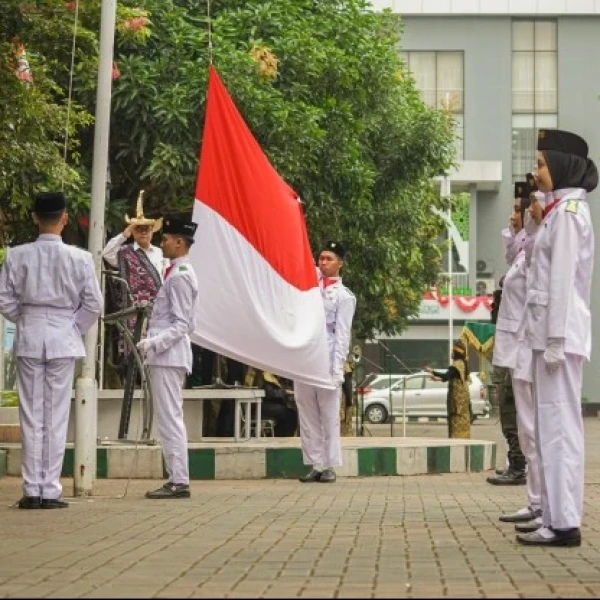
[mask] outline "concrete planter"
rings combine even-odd
[[[19,411],[18,407],[0,407],[0,443],[21,443],[21,435],[19,421]]]

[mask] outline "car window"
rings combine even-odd
[[[381,379],[377,379],[369,383],[367,387],[377,390],[386,389],[389,387],[390,381],[390,377],[382,377]],[[391,381],[392,385],[398,382],[398,378],[393,376],[392,375]]]
[[[447,388],[447,382],[439,381],[435,381],[428,378],[427,380],[426,378],[426,388],[429,389],[436,389]]]
[[[406,379],[406,390],[411,390],[422,389],[423,385],[423,377],[414,377]],[[403,382],[401,381],[395,384],[392,390],[397,391],[402,391],[403,387]]]

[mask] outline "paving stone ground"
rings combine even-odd
[[[175,597],[251,598],[466,597],[579,598],[600,596],[600,419],[590,418],[586,420],[587,461],[586,510],[582,548],[527,549],[516,544],[513,526],[498,522],[498,514],[524,505],[525,486],[498,488],[485,483],[486,473],[338,479],[335,485],[304,485],[291,480],[193,482],[191,500],[151,501],[143,499],[144,491],[156,486],[157,481],[100,480],[93,499],[70,498],[70,509],[54,511],[22,511],[12,506],[20,496],[20,480],[10,477],[0,478],[0,597],[67,597],[106,598]],[[499,442],[498,463],[503,463],[501,435],[496,419],[475,425],[473,437]],[[447,433],[444,424],[410,425],[408,435],[441,438]],[[385,435],[386,427],[370,428],[375,435]],[[73,480],[65,479],[65,490],[69,495]]]

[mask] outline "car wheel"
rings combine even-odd
[[[379,404],[372,404],[367,408],[365,412],[365,416],[366,420],[372,424],[381,424],[386,422],[388,414],[386,409],[383,405]]]

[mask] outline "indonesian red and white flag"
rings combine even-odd
[[[193,341],[201,346],[255,367],[292,379],[329,388],[331,381],[324,311],[313,258],[311,254],[302,208],[297,195],[275,171],[245,123],[215,70],[212,66],[209,72],[207,106],[193,216],[198,227],[190,255],[199,282],[200,300]]]

